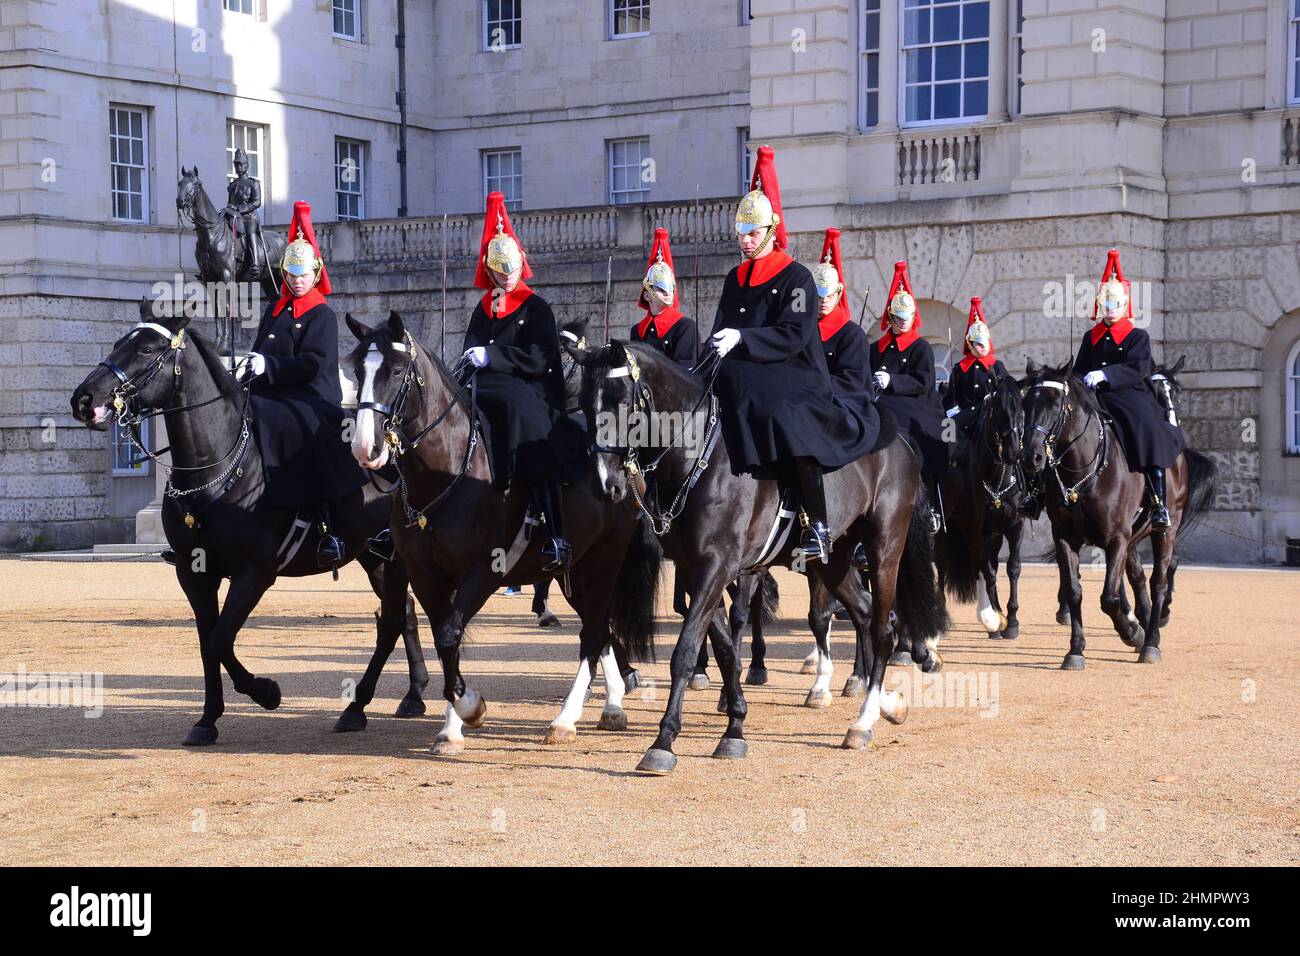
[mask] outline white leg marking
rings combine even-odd
[[[591,672],[585,660],[580,660],[578,670],[570,690],[567,694],[559,714],[551,723],[551,727],[561,727],[572,730],[576,728],[577,721],[581,718],[586,692],[591,682]]]
[[[852,726],[852,729],[868,732],[872,731],[873,726],[879,718],[881,710],[881,691],[873,688],[868,693],[858,718]],[[897,707],[896,702],[893,706]]]
[[[881,712],[891,717],[895,715],[902,701],[902,693],[898,690],[881,692],[879,704]]]
[[[612,647],[608,647],[599,659],[605,683],[606,691],[605,710],[621,709],[623,698],[625,694],[625,684],[618,667]]]
[[[829,652],[831,632],[833,627],[833,618],[828,618],[825,635],[825,643],[828,649],[827,653],[822,654],[819,647],[817,651],[816,676],[811,692],[812,694],[829,693],[829,688],[833,674],[833,664]]]
[[[452,703],[448,702],[445,709],[444,725],[437,734],[437,738],[460,741],[464,739],[463,722]]]
[[[997,633],[1001,628],[1000,613],[993,607],[989,598],[986,585],[981,577],[977,584],[977,613],[980,624],[990,633]]]
[[[373,456],[376,427],[376,412],[371,409],[360,409],[358,413],[352,445],[352,452],[357,461],[363,465],[368,464]],[[374,401],[374,384],[375,376],[383,362],[383,356],[379,351],[367,353],[363,365],[363,379],[359,393],[359,401],[363,403]]]

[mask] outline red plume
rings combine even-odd
[[[1106,262],[1098,287],[1100,293],[1100,288],[1112,275],[1120,281],[1128,298],[1125,314],[1120,321],[1127,320],[1131,321],[1133,317],[1130,282],[1124,278],[1119,258],[1119,253],[1117,249],[1109,249]],[[1094,298],[1092,318],[1095,323],[1098,319],[1096,297]]]
[[[771,204],[774,212],[781,220],[777,225],[774,240],[774,249],[783,250],[787,247],[786,225],[782,213],[778,182],[774,159],[774,152],[770,146],[764,145],[759,147],[750,186],[751,191],[760,188]]]
[[[292,242],[300,236],[308,241],[315,251],[317,258],[322,260],[321,276],[316,288],[322,295],[328,296],[332,291],[320,252],[319,245],[315,236],[311,218],[311,207],[306,201],[297,201],[294,205],[294,209],[288,232],[288,242]],[[290,295],[286,281],[282,289],[282,295],[286,296]]]
[[[474,280],[474,286],[490,291],[495,287],[487,272],[486,257],[489,243],[496,236],[498,220],[502,223],[504,233],[514,239],[518,244],[518,238],[513,229],[503,194],[499,192],[492,192],[487,196],[484,226]],[[528,280],[533,274],[525,254],[523,258],[523,268],[520,281]]]
[[[889,304],[900,287],[915,297],[910,285],[906,261],[898,261],[895,265],[894,276],[888,293],[885,300],[885,307],[881,318],[880,329],[886,332],[889,328]],[[913,324],[910,331],[917,332],[922,328],[921,316],[918,303]]]

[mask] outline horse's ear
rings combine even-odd
[[[1055,375],[1060,376],[1063,380],[1069,376],[1072,372],[1073,360],[1068,358],[1064,362],[1053,370]]]
[[[349,312],[345,316],[345,322],[348,328],[356,338],[361,341],[373,331],[359,321]]]
[[[1169,375],[1177,375],[1184,367],[1187,357],[1184,353],[1169,370]]]
[[[140,322],[151,322],[155,320],[152,301],[146,296],[142,295],[139,305]]]
[[[1026,370],[1025,376],[1026,380],[1033,379],[1041,373],[1041,366],[1031,357],[1027,357]]]
[[[390,333],[395,340],[399,340],[403,338],[406,330],[401,316],[394,310],[390,312],[387,322],[387,327]]]

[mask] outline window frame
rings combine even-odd
[[[857,6],[858,14],[858,128],[861,133],[878,128],[881,102],[880,69],[880,62],[883,55],[881,40],[881,27],[883,20],[883,4],[891,0],[860,0]],[[870,17],[876,18],[876,47],[867,48],[866,43],[867,24]],[[876,96],[877,122],[868,124],[868,97],[873,91]],[[869,86],[869,73],[867,61],[870,56],[876,56],[877,75],[875,88]],[[868,10],[867,3],[875,3],[875,10]]]
[[[139,453],[130,436],[129,430],[121,427],[115,418],[110,429],[109,447],[110,455],[110,477],[149,477],[152,473],[152,460],[147,456]],[[146,449],[150,446],[151,420],[146,418],[141,420],[139,424],[141,443]],[[140,460],[133,466],[119,465],[119,454],[122,449],[126,449],[130,457],[140,454]]]
[[[510,2],[515,5],[516,16],[510,18],[511,22],[518,21],[517,42],[504,44],[499,48],[494,48],[491,44],[491,33],[489,13],[489,5],[493,0],[482,0],[481,14],[482,34],[481,52],[498,53],[522,48],[522,0],[497,0],[498,3]],[[497,19],[496,24],[506,23],[506,19]]]
[[[1284,437],[1285,455],[1300,456],[1300,366],[1300,338],[1290,348],[1283,370],[1286,381],[1285,393],[1286,399],[1284,429]]]
[[[362,0],[331,0],[331,7],[332,21],[331,25],[333,37],[352,42],[361,43],[363,34],[362,25]],[[341,4],[352,4],[352,16],[356,35],[350,35],[338,32],[334,27],[335,23],[334,17]]]
[[[258,0],[222,0],[222,12],[228,12],[240,15],[246,15],[256,19],[258,18]],[[232,9],[230,5],[232,2],[239,5],[241,9]],[[241,8],[248,6],[247,10]]]
[[[235,148],[240,144],[236,143],[232,146],[232,132],[235,127],[256,131],[258,142],[256,151],[248,148],[245,136],[244,150],[252,156],[256,155],[259,175],[253,175],[250,161],[250,177],[257,181],[261,190],[262,204],[257,211],[258,220],[265,225],[265,211],[270,200],[269,186],[266,174],[267,167],[265,147],[268,138],[265,124],[251,123],[232,118],[227,118],[227,164],[226,181],[227,185],[234,180],[233,161]]]
[[[522,146],[485,149],[481,151],[481,165],[483,192],[485,196],[494,191],[501,191],[506,197],[506,207],[508,212],[513,213],[522,212],[523,205]],[[517,173],[508,177],[502,176],[491,177],[489,173],[489,164],[492,157],[514,156],[517,161]],[[493,179],[498,183],[507,178],[518,180],[518,194],[516,199],[512,199],[504,191],[489,184]]]
[[[989,114],[989,91],[998,71],[993,61],[992,25],[992,5],[1004,0],[921,0],[915,7],[908,7],[905,0],[898,0],[898,43],[897,100],[899,129],[906,130],[953,126],[971,125],[987,121]],[[910,49],[924,48],[934,50],[941,46],[954,46],[963,47],[969,43],[980,42],[981,38],[960,38],[955,41],[928,42],[909,47],[905,45],[907,11],[918,6],[930,7],[932,13],[935,5],[946,6],[955,5],[960,8],[980,2],[986,3],[989,9],[989,20],[986,35],[982,39],[987,48],[987,61],[985,81],[985,110],[982,114],[923,120],[908,120],[907,115],[907,54]],[[964,86],[968,81],[964,73],[965,59],[963,50],[961,78],[955,83],[961,89],[960,96],[964,105],[965,95]],[[931,78],[926,84],[913,84],[931,88],[931,113],[933,114],[933,89],[940,84],[933,80],[935,65],[931,62]],[[929,35],[933,36],[933,18]],[[952,85],[950,81],[944,81],[942,85]]]
[[[640,198],[632,199],[616,199],[614,154],[616,145],[624,145],[632,143],[644,143],[644,148],[635,167],[639,170],[643,168],[645,160],[650,157],[650,137],[646,135],[614,138],[606,141],[607,167],[607,203],[612,206],[645,204],[650,201],[650,187],[647,183],[637,190],[626,190],[618,191],[620,195],[640,194]],[[618,168],[626,169],[633,168],[622,162]],[[641,184],[640,172],[637,173],[637,182]]]
[[[147,224],[152,221],[150,199],[150,111],[148,107],[114,103],[110,103],[109,143],[110,147],[110,201],[112,221],[126,223]],[[120,163],[115,158],[115,140],[135,141],[135,137],[129,133],[124,137],[116,131],[119,114],[140,116],[140,126],[141,162],[138,166],[132,163]],[[139,218],[117,215],[117,196],[122,195],[130,197],[135,194],[130,190],[118,191],[116,171],[119,167],[126,169],[138,169],[140,173],[140,200],[141,214]]]
[[[622,40],[650,36],[649,28],[643,31],[624,33],[617,33],[617,18],[618,12],[617,7],[620,2],[627,4],[635,3],[640,8],[644,8],[644,19],[648,24],[650,17],[650,0],[606,0],[606,9],[609,28],[607,39],[612,40]]]
[[[739,195],[743,197],[748,193],[753,169],[753,155],[750,148],[750,139],[751,127],[746,126],[737,129],[739,167],[741,175]]]
[[[335,135],[335,142],[335,222],[348,222],[365,220],[366,215],[366,199],[365,180],[367,161],[368,141]],[[342,160],[350,157],[340,157],[340,147],[345,145],[358,147],[356,190],[341,188],[345,185],[339,174],[344,167]],[[339,198],[345,196],[357,196],[358,215],[339,215]]]

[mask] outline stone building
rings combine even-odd
[[[1218,461],[1225,485],[1207,522],[1183,544],[1188,557],[1277,563],[1300,527],[1300,217],[1295,211],[1300,153],[1300,86],[1296,71],[1300,6],[1292,0],[943,0],[448,0],[405,0],[408,219],[399,213],[396,0],[207,0],[45,3],[14,0],[0,11],[0,547],[75,546],[129,537],[133,513],[156,492],[156,475],[111,477],[104,437],[67,426],[66,395],[128,322],[148,284],[192,267],[191,240],[178,223],[169,192],[181,165],[199,163],[211,191],[220,192],[223,159],[234,140],[259,145],[268,223],[284,222],[294,198],[311,200],[319,220],[360,217],[323,228],[337,305],[373,322],[393,307],[414,316],[431,345],[441,337],[440,252],[449,249],[448,349],[464,325],[482,192],[501,187],[520,214],[520,230],[561,317],[603,321],[606,265],[613,260],[613,328],[626,327],[650,228],[670,225],[686,302],[706,332],[720,280],[733,261],[729,205],[745,174],[747,143],[774,146],[796,254],[811,262],[825,225],[840,226],[853,305],[878,318],[894,260],[908,258],[928,337],[942,356],[960,339],[970,295],[981,295],[1001,355],[1016,372],[1027,357],[1064,362],[1089,320],[1091,295],[1108,247],[1117,246],[1159,358],[1187,356],[1183,416],[1191,441]],[[141,142],[148,185],[133,222],[132,171],[111,169],[109,117],[128,149]],[[339,179],[351,159],[362,174],[349,184]]]

